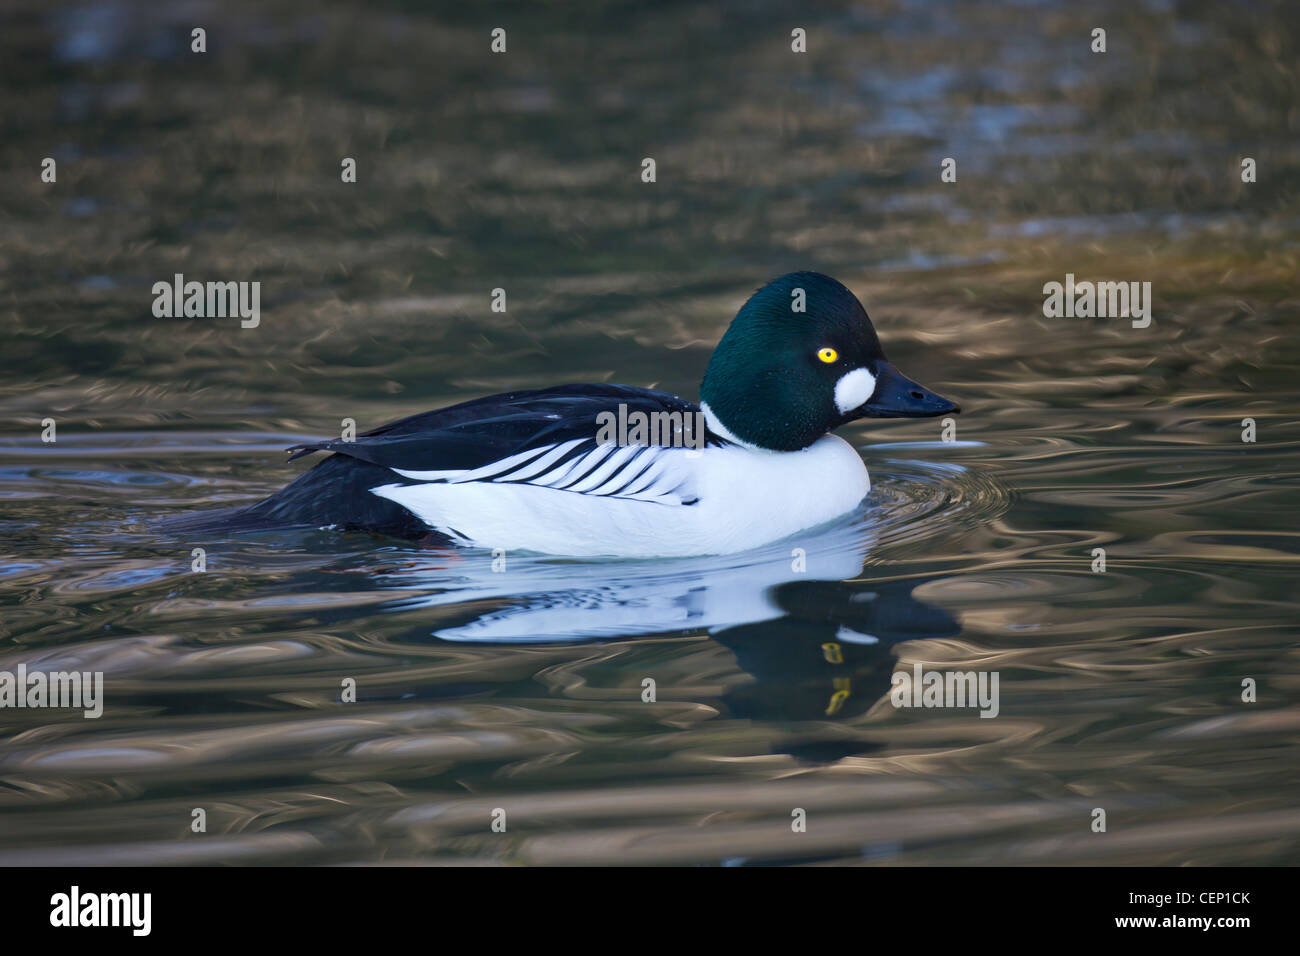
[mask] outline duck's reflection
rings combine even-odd
[[[956,620],[944,610],[914,599],[911,593],[920,580],[868,583],[856,582],[792,582],[778,589],[774,598],[790,610],[788,616],[762,623],[736,626],[714,633],[712,638],[733,651],[741,668],[756,679],[752,689],[730,695],[729,702],[735,715],[789,720],[861,714],[889,690],[894,661],[893,646],[902,641],[956,635],[960,629]]]
[[[717,557],[648,561],[580,561],[468,551],[456,552],[452,562],[441,566],[414,566],[392,573],[392,583],[408,587],[435,584],[441,589],[399,606],[473,607],[462,619],[434,630],[434,637],[459,642],[556,643],[702,630],[714,633],[730,628],[783,618],[790,612],[773,598],[777,587],[792,582],[841,581],[859,574],[872,541],[861,525],[850,525],[742,554]]]
[[[735,652],[737,663],[753,680],[724,694],[721,702],[733,716],[758,720],[791,722],[841,720],[862,714],[889,692],[896,659],[892,646],[904,640],[954,636],[961,630],[954,617],[942,609],[916,600],[911,593],[921,580],[885,582],[791,582],[776,589],[773,600],[790,610],[786,616],[760,623],[740,625],[714,633],[711,638]],[[853,739],[827,739],[822,732],[805,742],[786,742],[782,750],[804,760],[829,761],[875,749]]]
[[[863,713],[889,691],[895,658],[892,646],[904,640],[957,635],[960,625],[948,612],[914,599],[911,591],[925,579],[866,582],[858,579],[874,539],[862,521],[744,555],[657,562],[576,562],[461,552],[451,563],[404,567],[385,575],[387,584],[431,589],[394,607],[438,607],[451,616],[432,635],[447,641],[515,644],[587,641],[692,631],[705,633],[735,654],[738,665],[752,679],[725,693],[719,704],[734,717],[768,721],[836,721]],[[861,743],[820,740],[784,748],[802,758],[825,760],[865,751]]]

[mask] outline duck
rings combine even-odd
[[[364,532],[430,543],[583,558],[667,558],[732,554],[765,546],[850,515],[872,488],[862,455],[832,431],[858,419],[933,417],[960,412],[958,405],[903,375],[886,357],[866,309],[847,287],[825,274],[802,270],[776,278],[754,292],[736,314],[711,355],[695,403],[661,390],[614,384],[573,384],[492,395],[400,419],[350,438],[306,442],[288,448],[289,461],[322,452],[329,455],[278,492],[252,505],[173,520],[172,531],[222,533],[300,527]]]

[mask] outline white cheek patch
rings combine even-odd
[[[876,379],[866,368],[857,368],[843,375],[836,383],[834,394],[835,403],[839,411],[844,414],[862,405],[871,397],[875,390]]]

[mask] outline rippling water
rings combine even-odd
[[[1196,3],[1071,5],[829,4],[802,15],[810,53],[790,53],[788,15],[763,2],[731,15],[706,4],[429,12],[400,3],[357,11],[314,3],[195,4],[211,35],[205,58],[187,53],[190,18],[122,0],[88,8],[20,4],[4,17],[4,159],[0,253],[0,669],[103,671],[106,712],[0,709],[0,863],[522,862],[527,863],[1299,863],[1296,487],[1300,389],[1296,11],[1262,3],[1248,15]],[[868,462],[875,490],[853,518],[754,553],[702,560],[593,562],[513,555],[494,573],[491,554],[321,531],[181,542],[156,531],[159,517],[252,500],[287,483],[286,445],[512,387],[599,380],[652,385],[692,397],[713,343],[750,290],[795,267],[831,272],[861,295],[897,365],[963,405],[954,443],[930,420],[845,428]],[[172,276],[263,282],[263,323],[152,318],[150,286]],[[1066,276],[1152,282],[1154,322],[1043,317],[1042,285]],[[894,708],[890,674],[915,666],[1000,674],[1000,713]],[[497,18],[510,30],[507,56],[485,53]],[[340,156],[358,158],[359,182],[339,183]],[[1109,53],[1087,51],[1096,24],[1109,26]],[[38,181],[42,156],[58,159],[57,184]],[[1258,158],[1258,182],[1240,183],[1240,158]],[[957,157],[958,182],[939,183],[939,163]],[[658,183],[638,180],[645,155],[658,159]],[[496,286],[509,290],[507,313],[488,310]],[[206,548],[207,572],[191,572],[191,548]],[[794,807],[808,811],[808,832],[791,833]],[[191,832],[193,809],[206,809],[208,833]]]

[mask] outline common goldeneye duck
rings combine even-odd
[[[175,531],[235,531],[302,526],[361,530],[416,539],[433,534],[459,544],[575,556],[664,557],[729,553],[756,548],[852,512],[871,488],[867,470],[855,448],[829,431],[863,417],[926,417],[958,412],[958,406],[905,377],[886,359],[866,311],[846,286],[818,272],[796,272],[776,279],[755,292],[736,315],[710,358],[697,405],[662,391],[621,385],[572,385],[495,395],[398,420],[348,440],[329,440],[293,446],[290,460],[322,450],[333,454],[272,496],[252,506],[173,522]]]

